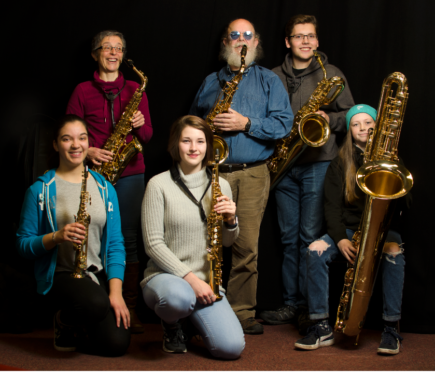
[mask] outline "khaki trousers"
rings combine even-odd
[[[232,189],[233,199],[236,203],[238,220],[240,231],[239,236],[232,246],[232,265],[227,290],[227,298],[232,308],[240,321],[244,320],[251,317],[255,317],[256,296],[258,275],[257,266],[259,232],[261,223],[269,195],[270,183],[270,177],[268,168],[266,164],[242,170],[229,173],[220,172],[220,176],[228,181]]]

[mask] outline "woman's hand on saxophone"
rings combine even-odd
[[[43,244],[46,250],[50,250],[54,248],[58,244],[68,241],[75,243],[81,243],[85,239],[86,229],[82,224],[78,223],[72,223],[64,226],[61,230],[51,233],[46,234],[43,238]]]
[[[90,160],[96,165],[101,165],[103,161],[104,162],[109,162],[113,160],[113,153],[110,151],[98,148],[93,147],[89,147],[87,157]]]
[[[196,296],[198,302],[205,305],[210,304],[216,301],[216,297],[211,288],[209,284],[198,278],[193,272],[190,272],[182,278],[187,281],[191,286]]]
[[[343,239],[339,241],[337,245],[340,251],[347,260],[348,260],[353,266],[357,251],[354,247],[351,241],[347,239]]]
[[[130,313],[128,309],[122,296],[122,281],[118,278],[113,278],[109,280],[109,298],[111,306],[115,314],[117,327],[120,327],[120,323],[121,319],[122,319],[125,330],[130,327]]]
[[[223,214],[225,222],[226,222],[230,225],[234,225],[236,220],[236,206],[235,202],[231,200],[228,196],[223,195],[217,198],[218,203],[214,206],[214,210],[218,213],[219,213]]]
[[[139,128],[145,124],[145,120],[144,115],[140,112],[142,111],[136,111],[136,112],[133,116],[131,124],[134,129],[138,129]]]

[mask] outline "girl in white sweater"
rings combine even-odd
[[[207,257],[207,217],[211,209],[211,198],[210,177],[205,166],[213,157],[213,133],[203,119],[193,116],[184,116],[176,121],[171,128],[168,150],[172,156],[174,164],[171,169],[152,178],[147,185],[142,207],[142,227],[146,252],[150,258],[141,284],[146,304],[161,318],[164,331],[163,349],[168,352],[186,352],[187,337],[186,333],[187,317],[201,336],[206,346],[213,356],[226,359],[234,359],[239,357],[244,348],[244,337],[242,329],[222,290],[219,294],[224,297],[218,302],[208,282],[210,267]],[[222,232],[223,246],[231,246],[239,232],[236,215],[236,207],[232,199],[231,188],[226,180],[219,178],[222,194],[214,208],[216,212],[223,214],[225,222]]]

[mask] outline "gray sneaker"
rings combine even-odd
[[[54,315],[54,348],[59,351],[69,352],[76,351],[77,347],[77,340],[75,327],[65,325],[60,322],[60,310]]]
[[[295,347],[306,350],[313,350],[317,349],[321,347],[329,346],[334,344],[334,338],[332,329],[329,324],[327,319],[319,322],[309,328],[306,336],[299,340],[295,343]]]
[[[266,324],[277,325],[290,323],[296,319],[296,308],[292,306],[288,305],[284,305],[276,310],[270,311],[263,311],[259,314],[259,318],[261,318]]]

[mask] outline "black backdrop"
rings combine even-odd
[[[434,222],[431,211],[434,207],[433,187],[434,179],[431,162],[432,145],[435,129],[428,117],[429,101],[434,55],[432,39],[435,29],[429,0],[404,1],[384,0],[350,1],[263,1],[213,0],[167,1],[85,1],[80,0],[72,2],[51,1],[39,2],[8,2],[9,6],[2,19],[3,70],[2,105],[4,134],[2,148],[4,163],[3,214],[8,220],[2,226],[4,236],[1,268],[4,274],[0,281],[0,288],[10,287],[18,282],[14,275],[28,274],[32,265],[19,259],[14,249],[14,234],[25,189],[30,185],[35,160],[32,147],[41,156],[38,146],[47,142],[43,131],[34,129],[46,126],[63,114],[71,92],[78,83],[92,79],[95,64],[90,55],[91,36],[104,29],[115,29],[123,32],[127,41],[128,55],[149,78],[147,92],[155,135],[145,149],[146,180],[168,168],[170,162],[166,147],[170,124],[178,117],[186,114],[203,78],[223,66],[218,60],[219,36],[229,20],[240,17],[251,20],[262,37],[265,56],[259,63],[269,69],[281,64],[286,53],[284,42],[284,26],[289,17],[297,13],[314,14],[319,20],[319,49],[328,54],[329,62],[339,67],[345,74],[356,103],[366,103],[377,107],[383,79],[391,72],[400,71],[408,77],[410,96],[400,143],[400,153],[415,179],[413,208],[404,217],[403,237],[407,263],[404,293],[402,331],[435,333],[434,269],[435,255],[429,236]],[[263,221],[260,240],[258,309],[273,308],[281,303],[280,261],[281,251],[273,198],[271,198]],[[368,326],[380,326],[373,319],[379,319],[382,310],[380,293],[377,289],[369,313]],[[342,286],[340,275],[335,281],[337,289],[330,302],[336,301]],[[137,80],[135,74],[121,67],[127,78]]]

